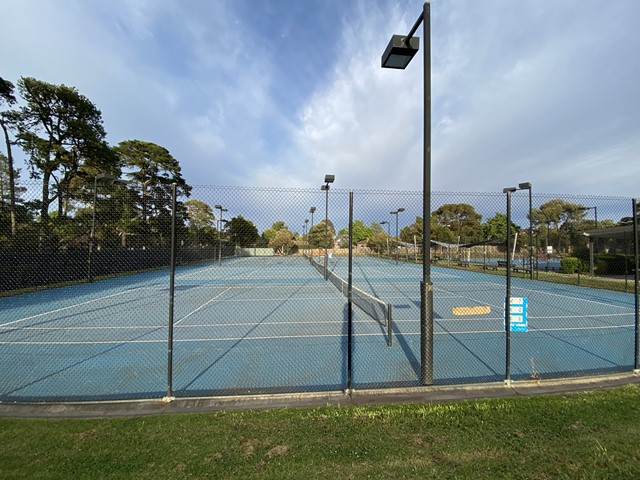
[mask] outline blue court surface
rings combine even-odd
[[[347,299],[331,281],[327,281],[304,257],[229,258],[219,262],[176,268],[174,296],[172,370],[168,372],[168,351],[170,298],[168,269],[27,294],[0,298],[0,401],[102,400],[164,397],[170,381],[174,396],[187,396],[342,390],[347,387]],[[634,295],[630,294],[561,285],[513,277],[510,295],[528,299],[528,332],[511,332],[511,379],[547,378],[630,370],[634,361]],[[433,266],[434,300],[434,380],[437,385],[499,381],[505,378],[505,344],[504,319],[505,277],[488,274]],[[370,258],[354,257],[353,285],[393,305],[392,346],[387,345],[386,326],[354,306],[352,386],[357,389],[419,386],[420,364],[420,265]],[[347,280],[348,259],[338,256],[329,260],[329,269]]]

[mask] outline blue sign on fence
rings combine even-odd
[[[510,330],[513,332],[528,332],[528,327],[527,321],[528,299],[525,297],[511,297],[509,304],[510,314]],[[505,308],[505,323],[506,325],[506,306]],[[507,328],[504,324],[502,328]],[[506,304],[506,298],[505,300],[505,306]]]

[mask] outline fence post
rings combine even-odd
[[[177,183],[172,183],[172,212],[171,235],[170,271],[169,300],[169,314],[168,337],[167,390],[166,400],[171,400],[173,397],[172,372],[173,348],[174,309],[175,274],[176,252],[176,222],[177,190]]]
[[[638,374],[640,371],[640,333],[639,310],[640,293],[639,290],[639,246],[638,225],[639,221],[638,216],[640,212],[638,212],[638,202],[636,198],[632,200],[634,248],[634,258],[635,264],[634,275],[635,285],[634,289],[635,297],[635,319],[634,372]]]
[[[348,332],[348,343],[347,376],[347,392],[350,393],[352,388],[352,362],[353,338],[352,303],[353,251],[353,192],[349,191],[349,232],[348,265],[348,299],[347,310]]]
[[[502,191],[506,194],[506,214],[507,218],[506,233],[506,290],[504,314],[505,322],[505,338],[506,342],[505,349],[505,382],[508,386],[511,380],[510,377],[511,349],[510,340],[511,327],[510,323],[511,285],[511,264],[512,260],[511,255],[511,195],[515,188],[506,188]]]

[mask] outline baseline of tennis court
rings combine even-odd
[[[348,330],[346,297],[301,257],[238,258],[176,269],[173,319],[172,394],[179,396],[341,390],[347,385]],[[165,396],[168,384],[169,276],[164,270],[10,297],[0,298],[0,331],[1,401],[153,398]],[[633,295],[566,286],[513,278],[511,295],[529,298],[528,331],[511,333],[511,374],[513,378],[543,378],[630,369],[633,364]],[[505,338],[503,314],[505,292],[504,277],[433,266],[435,383],[463,383],[502,380],[505,372]],[[357,256],[353,265],[353,282],[358,288],[393,305],[392,346],[387,345],[385,327],[358,308],[353,308],[353,360],[352,381],[355,388],[419,385],[420,364],[420,266]],[[331,258],[329,268],[344,280],[348,276],[347,258]],[[470,312],[464,315],[454,315],[454,311]]]

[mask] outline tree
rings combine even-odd
[[[335,229],[330,219],[327,223],[323,219],[322,221],[314,225],[309,231],[308,235],[310,248],[334,248]]]
[[[214,226],[215,216],[211,207],[203,201],[192,199],[185,202],[184,205],[186,208],[188,227],[193,243],[198,244],[204,241],[211,244],[215,239],[215,231]]]
[[[10,167],[6,156],[0,152],[0,241],[7,242],[7,246],[17,246],[14,244],[18,241],[17,234],[19,229],[17,225],[33,221],[32,217],[25,206],[21,196],[26,192],[26,188],[18,185],[20,170],[16,169],[14,173],[15,184],[13,189],[10,188],[11,181],[9,177],[9,171]]]
[[[546,247],[555,242],[557,251],[566,251],[572,244],[575,248],[577,243],[585,241],[580,236],[576,234],[576,223],[579,223],[586,216],[586,210],[584,206],[571,203],[559,198],[555,198],[541,205],[539,209],[533,209],[532,213],[535,221],[541,225],[541,229],[544,233]]]
[[[0,111],[0,128],[2,128],[4,135],[6,150],[6,156],[2,159],[6,161],[6,169],[9,194],[9,210],[11,230],[11,236],[15,238],[16,232],[16,193],[15,189],[16,179],[16,173],[14,166],[12,151],[12,144],[9,134],[10,124],[8,112]],[[16,99],[14,93],[14,85],[10,82],[0,77],[0,106],[4,105],[10,107],[16,103]]]
[[[273,248],[276,254],[286,255],[295,247],[295,243],[294,236],[286,227],[284,227],[277,230],[275,234],[272,237],[269,242],[269,247]]]
[[[415,239],[418,243],[421,242],[423,231],[423,220],[421,216],[417,216],[415,222],[408,226],[402,228],[399,235],[401,241],[409,243],[413,243]]]
[[[276,221],[270,228],[266,230],[262,233],[262,238],[267,241],[267,243],[271,241],[281,229],[287,228],[284,221]]]
[[[260,239],[260,236],[257,229],[253,223],[239,215],[230,220],[227,225],[229,238],[232,244],[243,247],[252,246]]]
[[[386,231],[379,222],[372,222],[370,225],[371,230],[373,235],[371,236],[383,233],[382,234],[386,233]]]
[[[190,196],[191,188],[182,177],[179,163],[166,148],[153,143],[137,140],[126,140],[117,145],[114,150],[131,181],[132,188],[136,191],[138,208],[140,212],[139,216],[142,221],[140,234],[152,238],[157,236],[162,247],[164,239],[168,237],[171,223],[172,186],[175,182],[178,196]],[[181,201],[177,203],[177,215],[181,225],[186,216],[186,212]]]
[[[432,213],[432,219],[437,224],[449,228],[461,241],[468,242],[481,240],[482,234],[481,217],[470,204],[444,204]]]
[[[507,229],[507,215],[497,212],[493,217],[488,218],[483,226],[483,231],[484,239],[488,240],[496,238],[506,243]],[[520,228],[512,222],[511,227],[512,232],[517,232]]]
[[[389,237],[385,231],[381,233],[376,233],[368,240],[367,245],[370,249],[379,254],[385,253],[389,254]]]
[[[41,239],[43,241],[49,228],[49,208],[52,202],[58,200],[58,217],[66,216],[69,206],[69,202],[73,194],[81,194],[98,172],[114,172],[117,167],[105,141],[106,133],[102,125],[101,113],[93,103],[74,88],[63,85],[54,85],[31,78],[23,77],[18,80],[18,89],[26,104],[10,115],[10,119],[16,130],[16,141],[26,153],[31,176],[42,180],[42,191],[40,207]]]
[[[352,241],[354,245],[373,236],[373,229],[365,225],[363,221],[359,220],[354,220],[353,223]],[[347,240],[344,244],[348,245],[348,238],[349,228],[345,227],[338,232],[339,235],[347,235]]]

